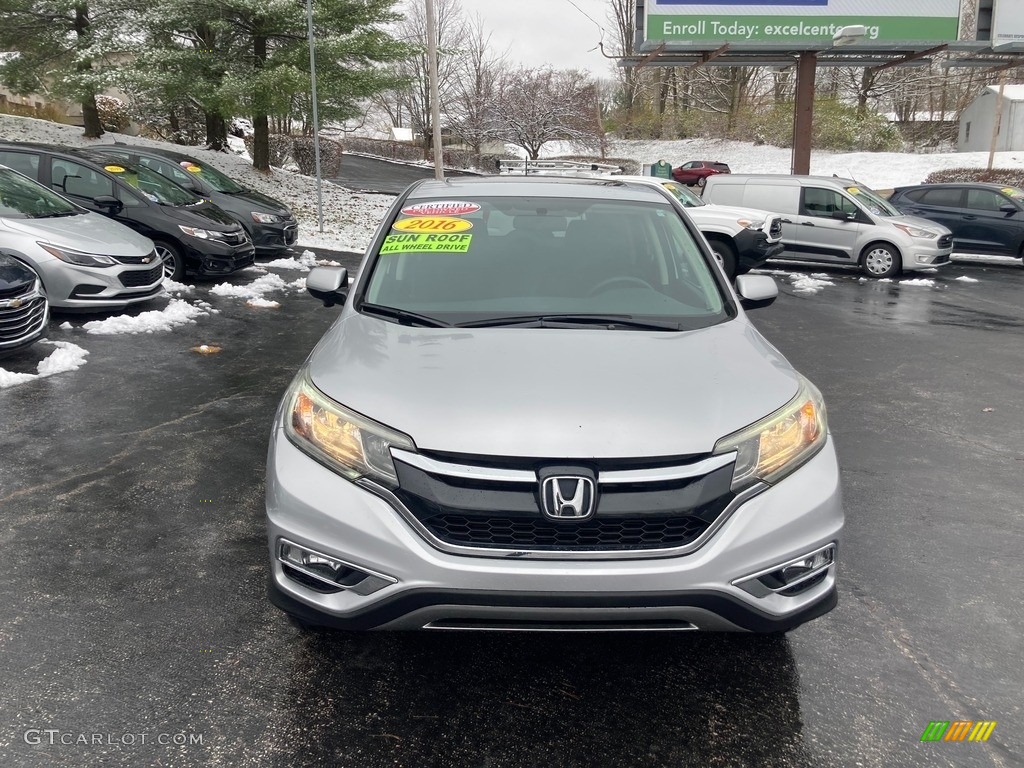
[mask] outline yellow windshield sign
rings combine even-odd
[[[186,166],[186,170],[191,173],[197,174],[202,172],[202,167],[192,164]]]
[[[469,234],[398,234],[387,236],[380,250],[380,254],[405,253],[450,252],[465,253],[469,251],[473,236]]]
[[[397,221],[393,224],[394,229],[407,232],[442,233],[455,233],[472,229],[472,222],[462,219],[441,216],[431,217],[424,216],[405,219]]]
[[[107,171],[113,173],[124,173],[126,168],[116,165],[107,165],[103,167]]]
[[[857,187],[851,187],[847,189],[848,192],[853,195],[857,195],[861,193],[861,190]]]

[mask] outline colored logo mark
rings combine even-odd
[[[931,721],[926,728],[920,740],[922,742],[953,741],[958,742],[969,741],[984,742],[988,740],[997,725],[997,721]]]

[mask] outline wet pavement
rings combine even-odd
[[[337,177],[329,180],[339,185],[357,191],[368,191],[396,195],[402,192],[408,185],[417,180],[434,178],[433,166],[427,165],[421,166],[384,160],[365,156],[346,153],[343,159],[340,173]],[[471,175],[461,171],[445,170],[445,176],[460,176]]]
[[[674,634],[635,635],[300,634],[263,597],[267,568],[262,503],[265,452],[274,408],[295,370],[337,313],[295,293],[270,295],[282,308],[261,310],[196,290],[222,312],[175,331],[134,336],[96,336],[56,328],[62,317],[51,325],[50,338],[78,343],[91,353],[82,369],[0,391],[4,422],[0,466],[0,596],[5,609],[0,619],[0,765],[7,766],[615,766],[1021,766],[1024,614],[1020,598],[1024,453],[1024,268],[1008,263],[954,265],[925,285],[861,282],[857,273],[815,268],[777,274],[783,293],[774,306],[752,314],[763,333],[825,392],[840,458],[848,523],[840,554],[840,605],[834,612],[783,637]],[[920,743],[922,732],[932,720],[998,720],[989,743]],[[0,365],[28,371],[48,350],[39,346]],[[223,347],[217,355],[201,356],[190,349],[204,343]]]

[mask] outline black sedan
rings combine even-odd
[[[0,144],[0,162],[55,190],[86,209],[106,215],[150,238],[164,263],[165,276],[181,281],[187,271],[202,276],[226,275],[253,264],[256,255],[250,238],[234,219],[216,206],[149,169],[113,159],[91,150],[12,142]]]
[[[35,272],[20,261],[0,253],[0,358],[21,350],[36,342],[42,335],[48,322],[49,310],[41,282]]]
[[[98,146],[93,149],[110,157],[154,170],[179,185],[211,201],[238,221],[252,240],[259,257],[276,257],[289,251],[297,242],[298,228],[295,216],[285,204],[273,198],[243,186],[205,162],[186,154],[160,148],[151,148],[117,143],[110,146]]]
[[[932,184],[896,188],[889,201],[905,214],[923,217],[944,225],[952,231],[954,239],[954,251],[965,253],[1004,255],[1024,258],[1024,190],[1012,186],[984,183]]]

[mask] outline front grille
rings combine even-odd
[[[0,289],[0,300],[12,299],[32,293],[34,289],[34,281],[32,281],[12,288]]]
[[[666,518],[641,518],[623,517],[595,518],[582,523],[555,522],[540,518],[529,519],[497,516],[475,517],[447,514],[430,517],[426,525],[437,538],[452,544],[475,547],[526,548],[537,550],[637,550],[681,547],[694,542],[711,524],[692,516]]]
[[[284,241],[285,245],[294,245],[297,241],[298,230],[297,226],[293,225],[285,228],[284,233]]]
[[[226,244],[233,245],[240,245],[246,241],[246,237],[243,230],[240,229],[236,231],[219,233],[219,239],[222,239]]]
[[[155,251],[152,251],[144,256],[111,256],[111,258],[121,264],[130,265],[137,265],[157,262],[159,260]]]
[[[953,241],[952,235],[943,235],[938,239],[937,243],[938,247],[943,249],[952,247]]]
[[[163,264],[159,263],[150,269],[146,270],[140,270],[126,271],[119,274],[119,280],[124,287],[139,287],[149,285],[159,280],[163,274]]]
[[[10,307],[0,308],[0,344],[11,344],[30,337],[39,331],[46,319],[46,300],[40,296],[16,308]]]
[[[394,495],[430,535],[441,542],[457,547],[567,552],[638,551],[682,548],[694,543],[717,522],[735,496],[731,491],[732,465],[718,466],[703,474],[689,474],[689,468],[679,476],[639,473],[643,480],[611,481],[616,471],[605,468],[607,481],[602,481],[602,467],[590,461],[587,470],[597,474],[598,498],[593,516],[583,521],[554,520],[541,513],[539,481],[533,471],[502,479],[451,473],[452,464],[414,466],[396,455],[395,464],[400,484]],[[564,466],[564,462],[541,462],[545,465]],[[458,467],[484,467],[480,463]]]

